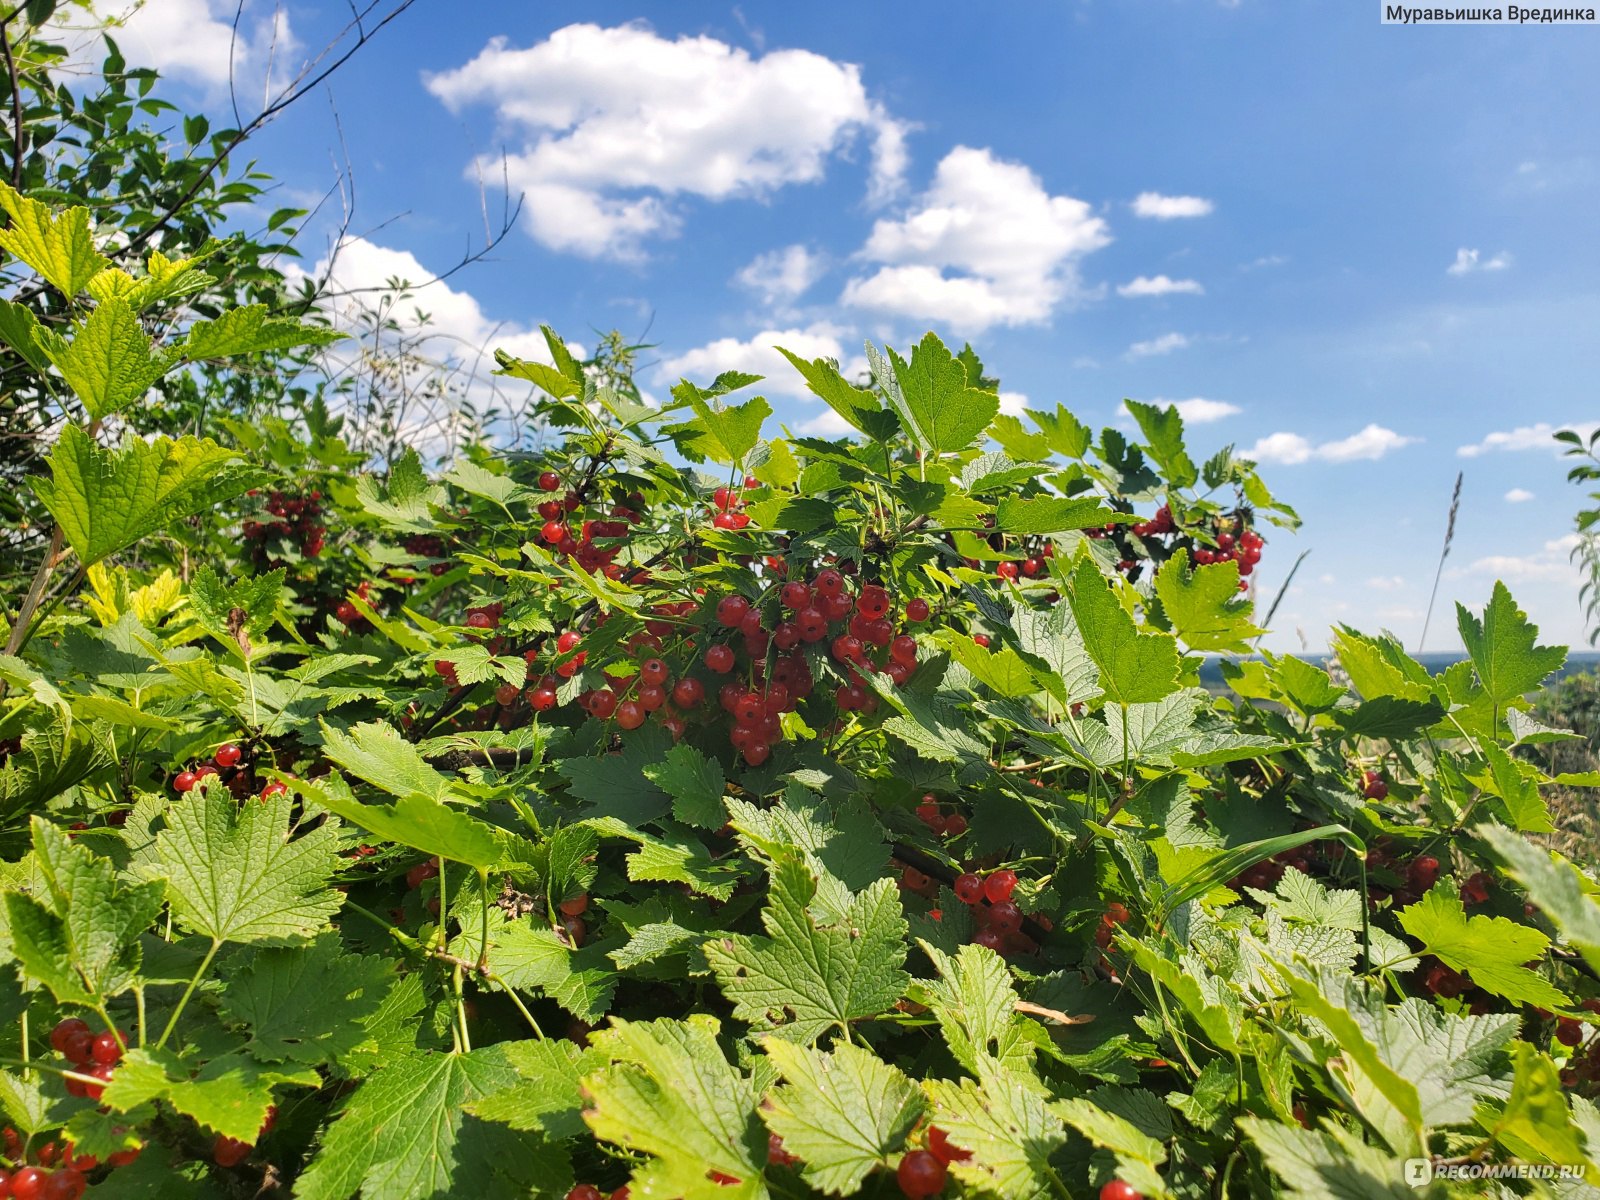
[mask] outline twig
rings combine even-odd
[[[11,104],[14,128],[14,153],[11,173],[13,190],[22,190],[24,146],[24,124],[21,103],[20,85],[9,36],[9,23],[20,13],[20,8],[0,24],[0,45],[3,49],[11,90]]]

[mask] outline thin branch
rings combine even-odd
[[[9,34],[10,21],[18,14],[14,11],[0,26],[0,46],[3,46],[5,62],[9,79],[11,94],[11,105],[14,129],[14,151],[11,175],[13,189],[20,191],[22,187],[25,130],[21,102],[21,90]]]

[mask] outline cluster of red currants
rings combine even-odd
[[[745,528],[750,522],[750,516],[744,511],[744,491],[756,490],[761,484],[753,477],[745,477],[742,490],[726,486],[716,488],[712,496],[713,510],[712,524],[716,529],[737,530]]]
[[[421,557],[444,560],[446,553],[446,545],[439,535],[416,534],[408,536],[401,545],[408,553]],[[451,564],[447,561],[432,562],[429,568],[430,574],[436,577],[443,575],[450,569]],[[396,582],[405,583],[415,582],[416,577],[408,572],[396,571],[392,575]]]
[[[959,836],[965,832],[968,826],[967,818],[959,812],[945,814],[941,805],[932,793],[924,795],[916,810],[917,818],[936,836],[949,838]]]
[[[238,766],[242,758],[242,752],[238,746],[232,743],[226,743],[215,751],[211,762],[180,772],[173,777],[172,784],[174,790],[180,793],[190,792],[203,778],[220,775],[221,770],[230,770]]]
[[[621,576],[621,568],[614,562],[633,523],[640,519],[645,500],[640,493],[631,493],[624,503],[614,503],[606,519],[582,519],[574,535],[572,516],[585,504],[579,491],[567,490],[561,500],[551,498],[540,503],[536,509],[543,522],[540,532],[541,539],[558,555],[576,561],[579,567],[591,574],[602,573],[613,580]],[[563,486],[560,476],[555,471],[544,471],[539,478],[540,489],[553,494]]]
[[[263,521],[247,518],[242,522],[242,535],[250,545],[252,557],[258,567],[266,565],[273,557],[265,544],[270,538],[297,540],[304,557],[313,558],[320,556],[324,546],[326,528],[320,521],[322,492],[313,489],[303,497],[274,490],[268,493],[263,512],[275,519]],[[253,489],[248,493],[252,498],[258,496],[260,491]]]
[[[341,600],[335,608],[335,617],[349,629],[355,629],[364,619],[356,606],[348,600]],[[369,594],[373,583],[368,580],[363,580],[356,589],[356,594],[362,601],[370,603]]]
[[[970,1160],[972,1151],[961,1149],[950,1143],[944,1130],[937,1126],[929,1126],[925,1141],[926,1148],[909,1150],[902,1158],[896,1170],[896,1180],[903,1195],[910,1200],[919,1200],[939,1194],[946,1185],[948,1166],[953,1162]]]
[[[976,927],[972,942],[1003,954],[1031,953],[1037,949],[1037,942],[1020,930],[1024,916],[1012,897],[1019,877],[1010,869],[999,869],[982,876],[969,872],[959,875],[951,885],[956,897],[970,907]]]
[[[15,1128],[7,1126],[3,1132],[5,1159],[16,1165],[10,1171],[0,1165],[0,1197],[12,1200],[78,1200],[88,1188],[87,1175],[101,1164],[93,1155],[77,1154],[71,1142],[46,1142],[29,1150]],[[125,1166],[139,1156],[139,1149],[112,1154],[107,1163],[112,1167]]]
[[[1556,1019],[1555,1040],[1574,1051],[1560,1071],[1560,1081],[1564,1087],[1580,1088],[1592,1095],[1600,1084],[1600,1038],[1585,1040],[1585,1022],[1571,1017],[1558,1017],[1545,1009],[1534,1010],[1544,1020]],[[1592,1014],[1600,1014],[1600,999],[1591,998],[1582,1002],[1580,1007]]]
[[[996,565],[995,574],[999,578],[1012,583],[1020,578],[1035,579],[1047,572],[1046,561],[1054,557],[1054,544],[1046,541],[1034,552],[1026,554],[1021,559],[1003,560]],[[974,560],[970,565],[977,566]]]
[[[1213,551],[1206,547],[1196,547],[1193,557],[1196,565],[1206,565],[1231,561],[1237,562],[1240,576],[1246,577],[1252,574],[1261,557],[1264,540],[1253,530],[1245,528],[1236,534],[1226,529],[1220,530],[1215,534],[1217,549]]]

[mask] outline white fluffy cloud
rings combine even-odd
[[[1504,499],[1509,503],[1523,503],[1535,499],[1535,493],[1517,486],[1505,492]]]
[[[1001,390],[999,394],[999,413],[1020,417],[1028,406],[1028,395],[1018,392]]]
[[[1454,262],[1447,268],[1447,274],[1459,276],[1475,272],[1504,270],[1511,265],[1512,259],[1508,253],[1502,252],[1487,259],[1482,259],[1478,249],[1459,248]]]
[[[709,36],[664,39],[639,22],[610,28],[589,24],[567,25],[536,45],[520,49],[497,37],[464,66],[427,77],[428,89],[454,112],[479,103],[492,105],[502,124],[524,135],[524,145],[506,159],[510,188],[523,194],[532,236],[553,249],[594,257],[638,258],[648,238],[673,234],[680,222],[670,198],[686,194],[716,200],[764,197],[787,185],[819,181],[830,159],[863,138],[871,139],[871,197],[884,200],[896,191],[905,167],[904,126],[867,95],[859,67],[804,50],[777,50],[758,57]]]
[[[1541,449],[1558,452],[1558,444],[1554,442],[1553,435],[1560,430],[1574,430],[1587,439],[1598,426],[1594,423],[1571,423],[1556,425],[1541,421],[1533,425],[1516,427],[1508,431],[1492,431],[1480,442],[1458,447],[1457,454],[1463,457],[1476,457],[1492,451],[1514,451]]]
[[[1140,276],[1125,284],[1119,285],[1116,290],[1120,296],[1132,298],[1161,296],[1175,294],[1188,294],[1199,295],[1204,294],[1204,288],[1198,281],[1191,279],[1174,280],[1163,273],[1154,277]]]
[[[1578,535],[1574,533],[1545,542],[1540,550],[1523,556],[1494,555],[1477,558],[1465,569],[1468,574],[1492,575],[1497,579],[1571,581],[1576,585],[1579,572],[1569,557],[1578,542]]]
[[[492,349],[503,349],[517,357],[549,362],[548,349],[537,324],[526,326],[490,318],[472,294],[452,288],[447,282],[437,282],[417,291],[414,302],[400,304],[390,314],[407,335],[427,330],[421,352],[440,359],[482,356],[492,366]],[[345,238],[333,259],[328,288],[333,297],[329,305],[337,325],[353,331],[362,304],[371,305],[391,278],[422,286],[435,275],[410,252],[381,246],[360,237]],[[322,258],[309,274],[319,279],[329,271],[329,257]],[[432,318],[425,328],[417,322],[414,314],[419,308]],[[299,270],[289,270],[291,284],[298,282]],[[568,343],[575,353],[583,354],[581,345]]]
[[[1421,439],[1400,434],[1376,424],[1369,424],[1360,431],[1343,439],[1314,443],[1302,435],[1289,432],[1277,432],[1258,440],[1254,446],[1241,452],[1244,457],[1259,462],[1295,465],[1314,460],[1337,463],[1358,460],[1374,460]]]
[[[763,383],[751,387],[749,394],[779,395],[816,402],[800,373],[774,348],[780,345],[803,359],[831,358],[841,363],[844,377],[852,381],[867,368],[863,354],[847,359],[840,340],[844,330],[822,321],[802,328],[772,329],[759,332],[746,341],[729,336],[666,358],[656,367],[655,380],[667,386],[683,377],[704,385],[724,371],[737,370],[765,376]]]
[[[104,52],[97,29],[100,20],[112,21],[110,33],[131,65],[155,68],[161,75],[208,87],[226,86],[231,74],[255,92],[270,53],[281,61],[297,49],[286,11],[266,5],[247,6],[236,34],[234,27],[236,0],[146,0],[142,4],[123,0],[101,0],[93,5],[93,17],[87,19],[62,6],[50,24],[50,31],[69,49],[69,70],[98,71]]]
[[[1398,575],[1392,576],[1382,576],[1367,578],[1366,583],[1369,588],[1382,591],[1394,591],[1406,587],[1404,578]]]
[[[1199,397],[1177,400],[1155,397],[1145,403],[1176,409],[1186,425],[1206,424],[1239,414],[1242,410],[1239,406],[1226,402]]]
[[[1214,209],[1213,202],[1205,198],[1193,196],[1169,196],[1154,191],[1141,193],[1132,203],[1133,212],[1139,217],[1162,220],[1202,217],[1210,214]]]
[[[1021,164],[998,159],[989,149],[955,147],[940,163],[931,185],[902,218],[879,220],[857,257],[880,266],[872,273],[850,279],[841,298],[846,304],[900,317],[944,323],[962,332],[978,332],[995,325],[1012,326],[1045,322],[1060,305],[1079,294],[1078,264],[1083,256],[1109,243],[1106,225],[1083,200],[1049,194],[1033,171]]]
[[[1127,353],[1130,358],[1139,358],[1165,355],[1187,347],[1191,344],[1190,338],[1179,332],[1170,332],[1155,338],[1134,343],[1129,348]]]
[[[824,258],[800,243],[760,254],[735,275],[737,284],[761,297],[768,305],[794,301],[815,283],[825,268]]]

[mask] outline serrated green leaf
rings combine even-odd
[[[366,1022],[377,1014],[395,979],[394,962],[376,955],[350,954],[336,934],[320,934],[307,948],[261,948],[230,974],[220,1007],[224,1020],[249,1027],[249,1038],[242,1050],[263,1063],[291,1062],[311,1066],[341,1062],[372,1039]]]
[[[968,380],[966,368],[931,331],[913,349],[909,363],[890,348],[888,354],[898,389],[889,393],[891,405],[914,442],[923,450],[936,455],[967,449],[982,436],[1000,408],[998,394],[979,387],[977,380]]]
[[[499,913],[490,913],[490,966],[500,981],[509,989],[542,991],[582,1021],[597,1021],[608,1010],[617,977],[600,946],[591,946],[575,952],[553,929],[523,919],[508,922]]]
[[[954,958],[925,943],[922,947],[938,973],[936,979],[923,985],[927,1003],[934,1013],[952,1055],[967,1070],[977,1075],[983,1060],[1024,1076],[1031,1076],[1034,1046],[1025,1035],[1015,1007],[1017,996],[1004,961],[995,952],[976,945],[963,945]]]
[[[291,320],[272,320],[266,305],[254,304],[230,309],[215,320],[194,322],[179,350],[187,361],[200,361],[231,357],[255,352],[283,350],[301,346],[322,346],[349,335],[330,328]]]
[[[285,792],[238,805],[224,787],[203,785],[173,803],[166,813],[167,827],[156,837],[156,853],[175,916],[184,927],[218,941],[292,944],[319,932],[341,905],[343,897],[328,885],[338,865],[338,831],[327,822],[295,838],[290,822],[291,802]]]
[[[1160,466],[1170,485],[1176,488],[1190,488],[1198,479],[1198,471],[1186,451],[1183,436],[1183,420],[1177,406],[1148,404],[1129,399],[1124,401],[1124,406],[1137,422],[1146,439],[1151,455]]]
[[[540,1130],[552,1139],[572,1138],[583,1132],[581,1078],[604,1064],[604,1058],[597,1050],[581,1048],[567,1040],[549,1040],[503,1044],[506,1058],[518,1076],[516,1083],[465,1105],[468,1112],[483,1119],[503,1123],[517,1130]]]
[[[643,775],[672,798],[673,815],[679,821],[704,829],[719,829],[727,819],[723,799],[725,781],[720,764],[687,743],[679,743],[672,748],[661,762],[645,765]]]
[[[387,479],[382,481],[372,475],[363,474],[356,481],[356,496],[364,509],[394,529],[405,532],[427,532],[434,528],[431,512],[431,505],[444,503],[445,489],[429,482],[423,470],[420,458],[414,449],[407,447],[400,456],[392,462]]]
[[[890,1157],[903,1143],[924,1109],[923,1097],[912,1079],[866,1050],[842,1042],[829,1054],[770,1037],[761,1045],[784,1081],[769,1094],[762,1116],[769,1128],[783,1140],[785,1150],[801,1159],[801,1175],[809,1185],[833,1196],[851,1195],[873,1169],[890,1165]]]
[[[190,582],[189,608],[204,629],[225,644],[239,649],[245,658],[251,657],[252,643],[274,623],[285,574],[283,567],[266,574],[244,576],[226,585],[208,563],[197,570]]]
[[[1537,930],[1501,917],[1467,916],[1453,881],[1442,880],[1417,902],[1400,911],[1398,920],[1404,931],[1424,943],[1424,952],[1433,954],[1452,969],[1467,972],[1475,984],[1492,993],[1514,1001],[1546,1008],[1561,1008],[1570,1003],[1565,995],[1542,977],[1521,964],[1542,957],[1549,944],[1548,938]]]
[[[47,461],[52,475],[30,481],[36,494],[60,526],[67,542],[85,566],[130,546],[151,533],[240,493],[261,478],[253,469],[234,467],[238,453],[209,441],[186,437],[174,442],[161,437],[149,442],[130,437],[121,450],[102,449],[75,425],[67,425]]]
[[[1040,690],[1033,673],[1015,651],[1004,645],[995,650],[985,649],[974,642],[968,633],[948,628],[941,628],[934,633],[933,639],[977,679],[1000,695],[1015,698],[1030,696]]]
[[[1481,683],[1495,706],[1503,707],[1535,689],[1566,660],[1566,650],[1562,647],[1543,647],[1536,645],[1537,629],[1517,606],[1503,582],[1497,581],[1481,619],[1472,614],[1465,606],[1458,604],[1458,629]]]
[[[379,837],[405,845],[430,855],[484,869],[495,865],[501,858],[500,842],[492,827],[443,803],[416,792],[398,798],[391,804],[365,804],[356,799],[341,776],[329,775],[314,784],[297,780],[294,786],[321,807]]]
[[[1511,1093],[1503,1106],[1487,1104],[1480,1113],[1480,1122],[1493,1138],[1521,1159],[1586,1168],[1585,1177],[1591,1185],[1600,1183],[1600,1174],[1583,1133],[1573,1121],[1557,1067],[1551,1059],[1526,1042],[1515,1046],[1515,1071]]]
[[[0,205],[11,218],[11,225],[0,233],[0,247],[28,265],[66,297],[74,297],[101,271],[110,266],[110,262],[96,251],[91,231],[89,209],[81,206],[71,207],[57,215],[46,205],[25,196],[0,181]]]
[[[407,741],[394,727],[384,722],[367,722],[343,731],[324,722],[321,727],[326,756],[346,771],[391,794],[403,797],[418,794],[435,801],[442,801],[449,792],[449,779],[428,764],[415,744]]]
[[[742,404],[729,406],[713,400],[718,393],[715,387],[708,394],[684,379],[671,390],[674,397],[688,404],[697,415],[699,424],[708,436],[697,447],[716,461],[732,465],[740,465],[760,439],[760,428],[772,411],[765,398],[757,397]],[[747,377],[751,382],[758,377]]]
[[[1510,874],[1527,889],[1528,897],[1555,925],[1562,935],[1596,970],[1600,970],[1600,904],[1595,897],[1595,885],[1565,858],[1531,844],[1524,838],[1498,825],[1479,825],[1475,830],[1506,865]]]
[[[128,1050],[104,1091],[103,1103],[124,1112],[160,1099],[213,1132],[253,1143],[273,1101],[273,1087],[287,1083],[317,1087],[322,1081],[314,1071],[267,1067],[240,1053],[231,1053],[203,1063],[166,1050],[146,1047]]]
[[[1016,1076],[991,1063],[982,1062],[977,1079],[931,1080],[922,1085],[934,1108],[930,1121],[944,1130],[951,1145],[970,1153],[971,1158],[952,1161],[949,1172],[964,1184],[1006,1200],[1042,1200],[1059,1197],[1058,1179],[1049,1159],[1066,1142],[1066,1131],[1060,1118],[1051,1112],[1043,1096]]]
[[[738,1017],[808,1045],[831,1027],[847,1028],[850,1022],[879,1014],[899,1000],[909,979],[904,970],[906,926],[893,882],[883,878],[855,898],[844,922],[819,929],[808,910],[818,884],[800,857],[786,857],[774,865],[768,904],[761,917],[768,936],[737,935],[705,946],[706,958]]]
[[[996,508],[996,529],[1017,536],[1035,536],[1104,526],[1109,523],[1125,522],[1131,519],[1127,514],[1103,506],[1099,497],[1003,498]]]
[[[36,372],[42,374],[48,372],[51,362],[35,339],[42,327],[31,309],[20,303],[9,300],[0,300],[0,341],[9,346]]]
[[[858,388],[846,381],[832,362],[823,358],[807,361],[780,346],[774,348],[790,362],[806,381],[808,388],[855,429],[871,434],[875,427],[874,420],[882,410],[881,404],[871,391]]]
[[[1368,699],[1358,704],[1330,709],[1332,719],[1346,737],[1360,737],[1402,740],[1414,737],[1443,718],[1445,711],[1436,699],[1421,700],[1385,695]]]
[[[1084,557],[1074,571],[1070,605],[1089,654],[1100,670],[1100,685],[1105,693],[1121,704],[1160,701],[1178,689],[1179,655],[1175,639],[1169,633],[1139,629],[1091,558]]]
[[[1336,1128],[1321,1132],[1247,1116],[1240,1119],[1240,1126],[1261,1151],[1268,1166],[1284,1183],[1282,1195],[1297,1200],[1407,1200],[1444,1194],[1408,1184],[1404,1161],[1363,1143],[1355,1134]]]
[[[463,1054],[436,1054],[416,1057],[381,1067],[362,1083],[325,1134],[322,1149],[295,1183],[295,1200],[346,1200],[359,1192],[363,1200],[406,1200],[451,1194],[453,1183],[462,1170],[458,1149],[466,1105],[515,1083],[517,1076],[502,1045]]]
[[[99,420],[142,398],[154,384],[176,364],[176,356],[170,351],[157,349],[127,302],[117,297],[101,303],[86,318],[70,327],[70,338],[45,327],[37,332],[37,343],[93,420]]]
[[[1188,550],[1179,548],[1159,570],[1154,586],[1163,610],[1178,637],[1192,650],[1245,652],[1247,640],[1264,632],[1251,620],[1253,605],[1241,599],[1238,589],[1238,563],[1232,561],[1197,567],[1190,571]]]

